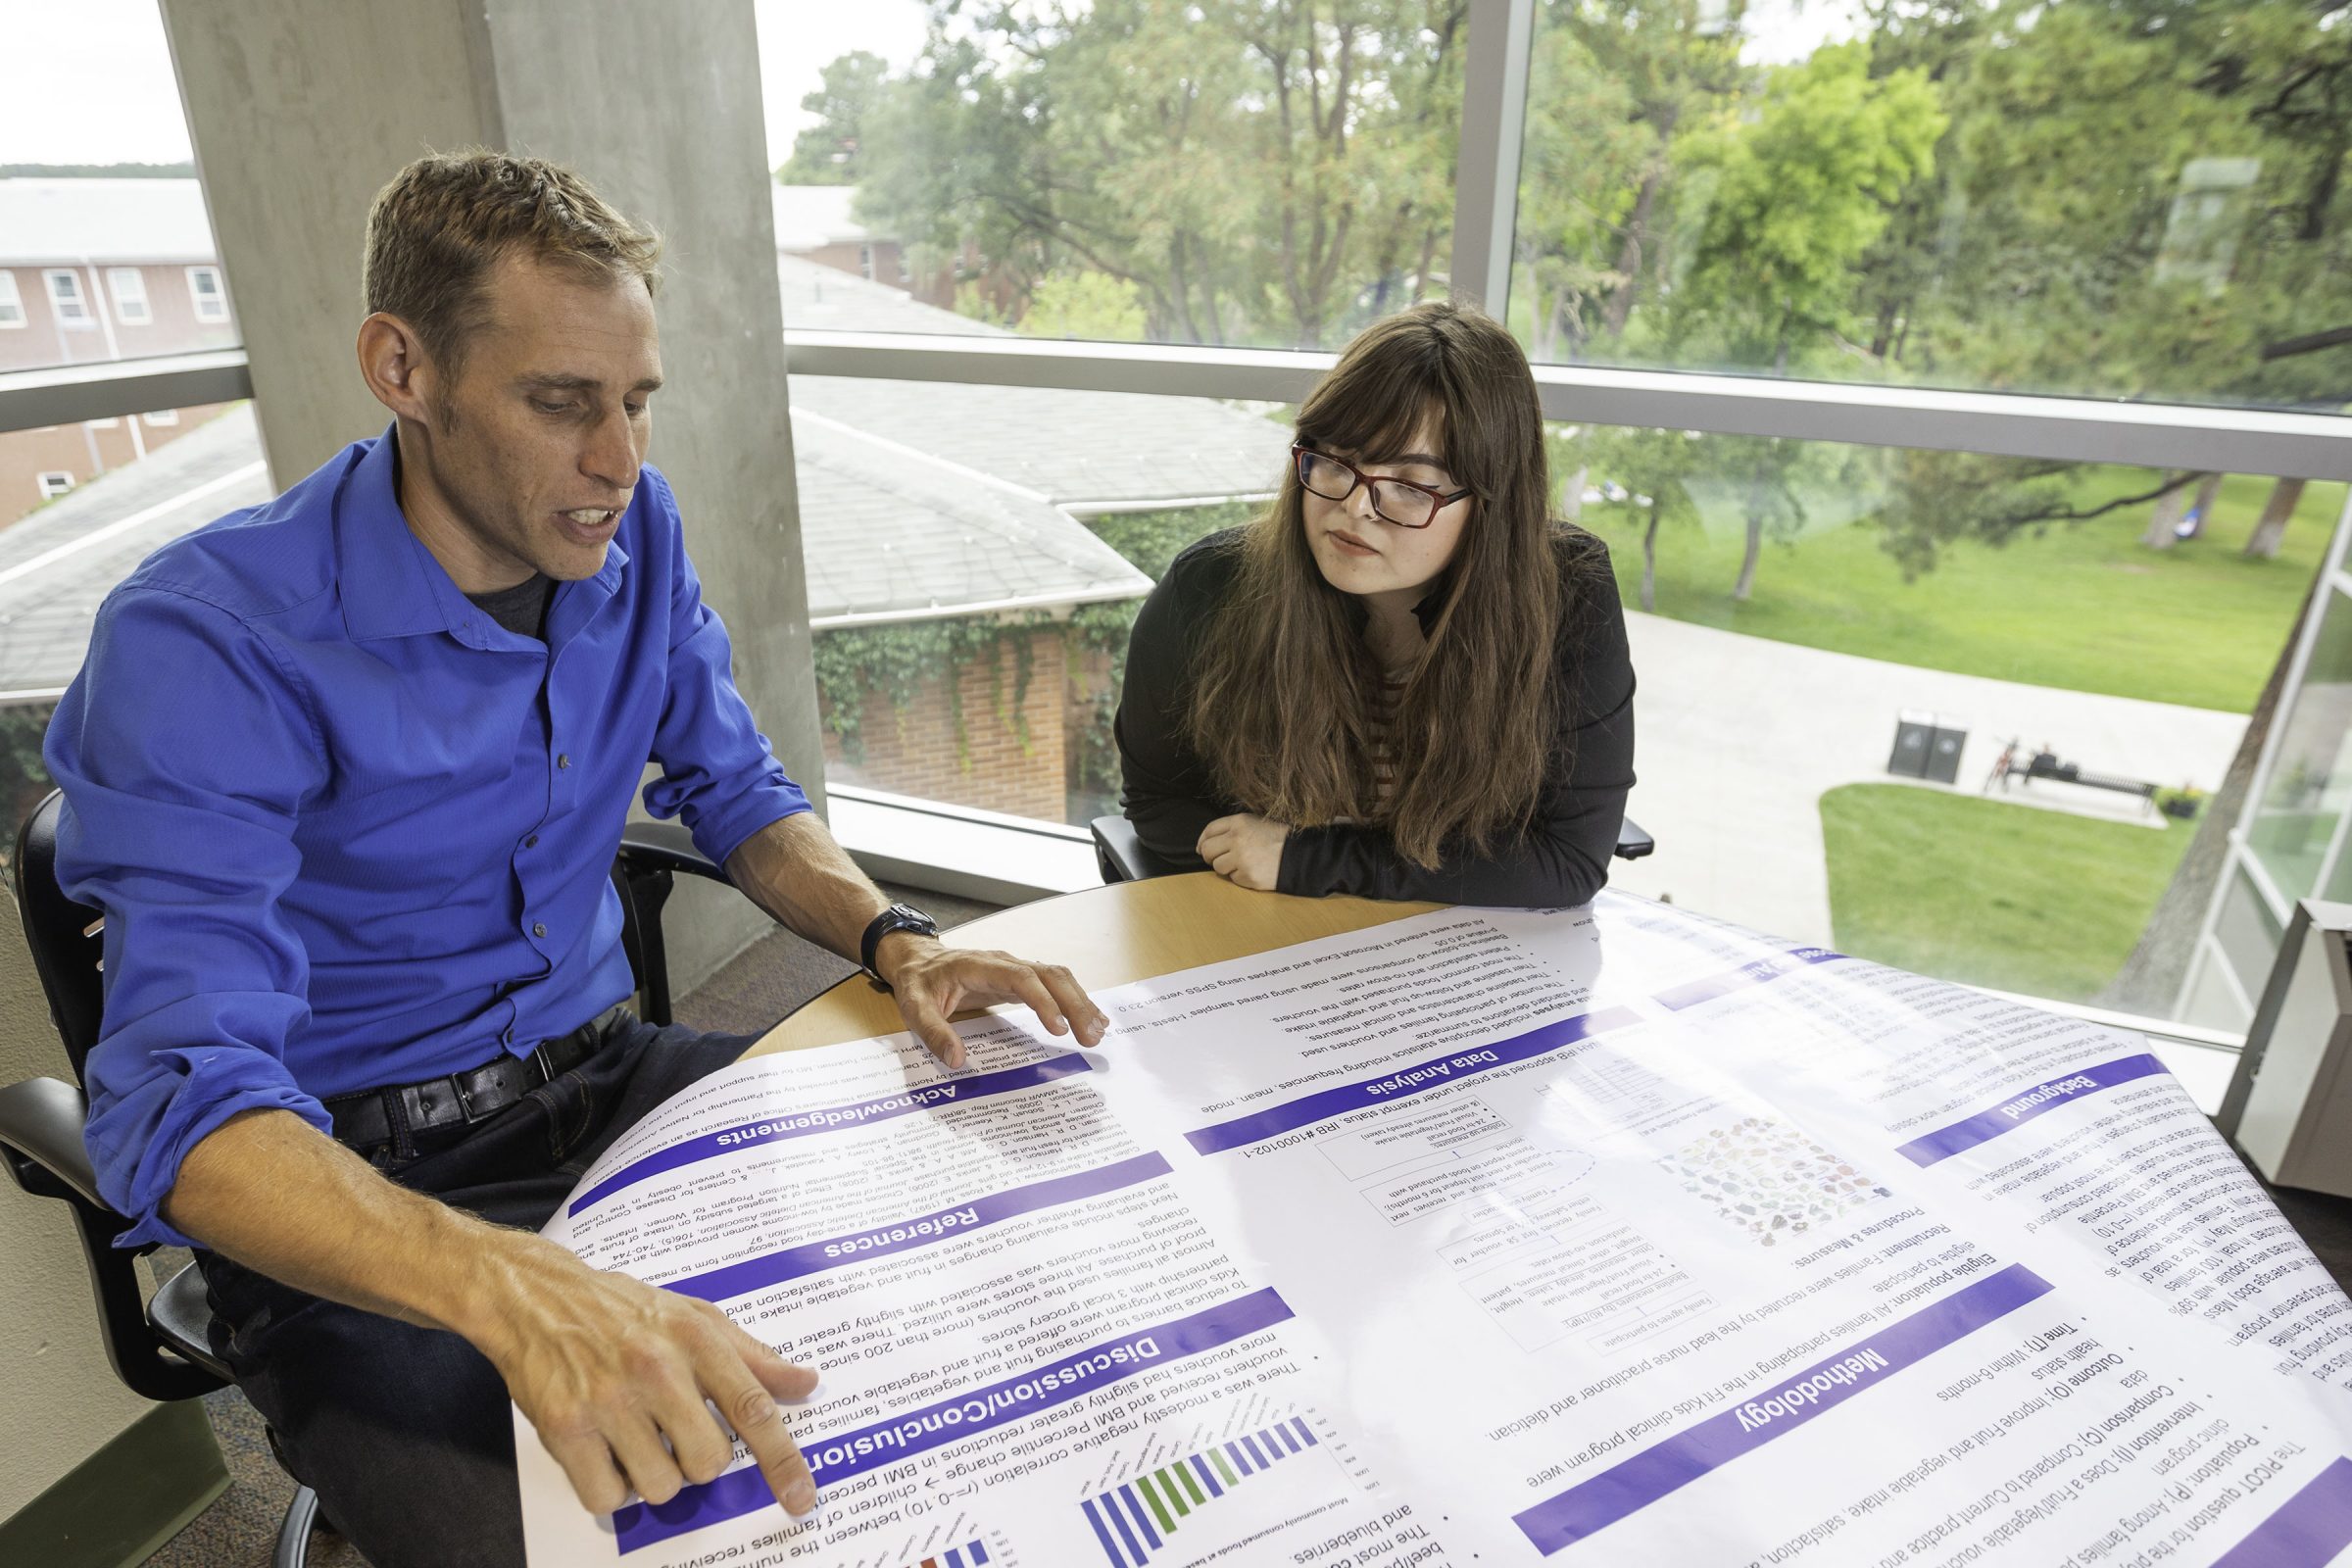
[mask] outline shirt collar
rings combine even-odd
[[[439,562],[412,531],[398,504],[396,424],[379,437],[355,466],[338,496],[334,520],[338,585],[346,627],[356,641],[445,632],[466,645],[480,650],[509,643],[511,638],[462,593]],[[614,594],[629,558],[615,537],[599,571],[584,584],[560,583],[549,618],[552,643],[558,608],[584,586],[598,606]]]

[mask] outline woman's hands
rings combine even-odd
[[[1257,891],[1273,891],[1279,879],[1282,851],[1291,830],[1289,826],[1250,812],[1219,817],[1206,825],[1196,844],[1197,852],[1214,872],[1240,887]]]

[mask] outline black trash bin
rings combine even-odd
[[[1933,714],[1906,711],[1899,714],[1893,747],[1886,769],[1889,774],[1926,779],[1935,745],[1936,723]]]
[[[1956,784],[1967,734],[1965,729],[1953,727],[1948,719],[1938,718],[1932,729],[1925,777],[1933,781],[1948,784]]]

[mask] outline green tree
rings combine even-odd
[[[1890,4],[1874,11],[1874,63],[1909,61],[1938,81],[1950,119],[1934,178],[1917,186],[1863,268],[1873,348],[1890,375],[1912,379],[2136,398],[2341,404],[2352,399],[2352,331],[2332,341],[2328,329],[2352,324],[2352,254],[2339,188],[2352,126],[2351,36],[2329,24],[2341,1],[2242,0],[2203,7],[2154,0]],[[1915,570],[1932,566],[1940,544],[1957,536],[1988,539],[2153,501],[2150,538],[2199,476],[2171,474],[2086,510],[2072,503],[2074,466],[1908,453],[1894,505],[1882,514],[1888,547]]]
[[[1672,333],[1679,344],[1704,343],[1715,357],[1740,366],[1768,365],[1777,376],[1850,339],[1859,264],[1886,226],[1908,187],[1933,170],[1933,148],[1947,124],[1924,72],[1913,69],[1875,78],[1869,73],[1869,45],[1859,42],[1822,47],[1804,63],[1773,72],[1754,107],[1733,98],[1684,140],[1677,155],[1690,171],[1712,176],[1690,266],[1671,303]],[[1767,527],[1795,528],[1805,520],[1799,472],[1838,463],[1840,455],[1814,443],[1767,439],[1741,443],[1746,549],[1732,597],[1750,598]]]
[[[1463,0],[1105,0],[968,6],[934,0],[930,37],[911,72],[888,85],[871,126],[859,211],[937,259],[992,273],[1023,295],[1054,271],[1083,268],[1135,285],[1153,336],[1204,342],[1327,343],[1424,290],[1449,229]]]
[[[1147,320],[1137,284],[1092,270],[1051,271],[1030,290],[1027,310],[1017,324],[1020,331],[1033,336],[1114,341],[1141,341],[1145,335]]]
[[[821,70],[819,88],[802,98],[801,108],[819,117],[817,122],[797,133],[791,156],[774,173],[785,184],[850,185],[858,183],[864,170],[864,133],[866,122],[883,90],[888,69],[885,59],[867,51],[853,51],[832,61]]]

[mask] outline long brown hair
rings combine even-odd
[[[1206,628],[1186,720],[1191,739],[1230,798],[1252,811],[1297,827],[1349,817],[1383,824],[1403,857],[1434,869],[1448,840],[1484,853],[1523,829],[1537,802],[1556,737],[1556,650],[1567,606],[1562,553],[1574,549],[1571,532],[1550,523],[1548,465],[1539,400],[1524,354],[1498,322],[1476,311],[1438,301],[1384,318],[1358,335],[1302,405],[1297,426],[1300,442],[1368,462],[1398,452],[1433,415],[1446,470],[1476,497],[1453,557],[1422,602],[1426,651],[1407,675],[1390,734],[1396,788],[1383,808],[1374,780],[1372,718],[1385,676],[1363,639],[1364,607],[1324,580],[1305,534],[1301,486],[1293,467],[1268,513],[1240,532],[1233,591]]]

